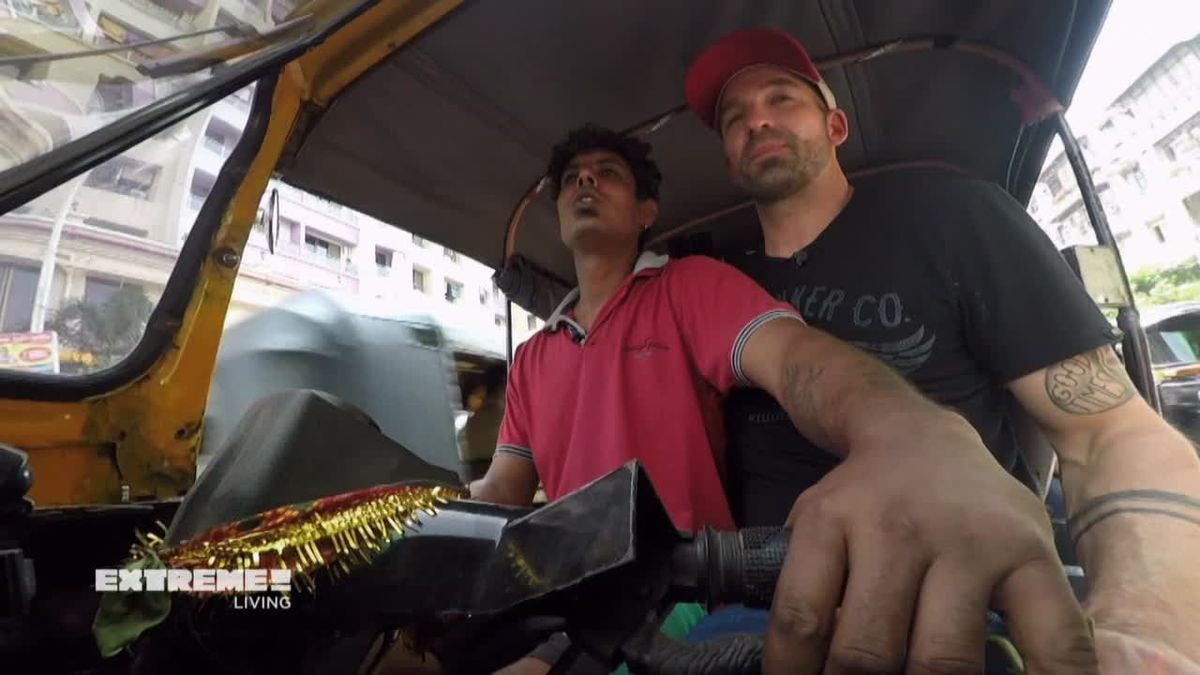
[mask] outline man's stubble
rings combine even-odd
[[[791,152],[781,156],[769,157],[752,165],[747,160],[738,165],[737,182],[757,203],[773,203],[788,197],[808,187],[826,167],[831,159],[832,149],[827,139],[820,138],[802,140],[790,134],[780,133],[773,137],[784,142]],[[754,146],[748,145],[743,155],[749,156]]]

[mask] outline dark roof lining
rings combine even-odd
[[[994,43],[1026,61],[1065,98],[1071,94],[1107,6],[1107,0],[1081,0],[1076,11],[1067,3],[1018,2],[950,3],[928,0],[903,3],[903,8],[861,0],[829,0],[803,5],[682,0],[654,3],[620,0],[601,7],[534,0],[522,4],[519,15],[503,0],[471,1],[351,86],[310,130],[283,178],[496,266],[500,262],[508,220],[515,206],[541,173],[548,150],[567,128],[591,120],[621,129],[679,104],[682,76],[691,57],[714,38],[743,25],[775,25],[799,35],[817,57],[913,34],[950,33]],[[826,76],[857,127],[842,155],[849,170],[900,160],[944,159],[1003,185],[1015,155],[1013,190],[1020,199],[1028,196],[1050,138],[1044,129],[1022,135],[1020,152],[1014,153],[1021,121],[1008,100],[1011,76],[973,56],[941,54],[899,55],[878,62],[831,69]],[[665,175],[660,231],[742,200],[726,179],[718,145],[711,133],[686,114],[651,136]],[[538,199],[530,206],[517,237],[517,250],[557,274],[570,278],[570,257],[558,242],[556,222],[548,200]]]

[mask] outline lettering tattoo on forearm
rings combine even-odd
[[[1096,497],[1083,504],[1068,521],[1068,527],[1073,543],[1077,545],[1083,536],[1099,524],[1115,516],[1132,514],[1162,516],[1200,526],[1200,499],[1184,494],[1167,491],[1145,489],[1120,491]]]
[[[1084,415],[1101,413],[1115,408],[1129,400],[1135,395],[1135,391],[1124,371],[1123,367],[1111,349],[1106,348],[1070,358],[1046,369],[1045,384],[1047,394],[1059,409],[1071,414]]]

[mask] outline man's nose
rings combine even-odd
[[[595,186],[597,183],[594,173],[589,169],[583,168],[585,169],[580,169],[577,175],[577,187]]]
[[[746,110],[745,119],[747,126],[751,133],[754,133],[772,128],[773,122],[765,106],[757,105],[752,105]]]

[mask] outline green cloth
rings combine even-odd
[[[708,614],[702,605],[691,603],[679,603],[674,606],[672,610],[664,620],[660,628],[660,632],[669,637],[678,640],[683,640],[698,623]],[[611,675],[630,675],[628,668],[624,664],[613,671]]]
[[[101,655],[106,658],[116,655],[126,646],[134,642],[141,634],[165,620],[170,611],[171,601],[169,593],[162,592],[105,592],[101,594],[98,610],[92,626],[94,637]],[[163,564],[152,555],[125,565],[126,569],[162,568]]]

